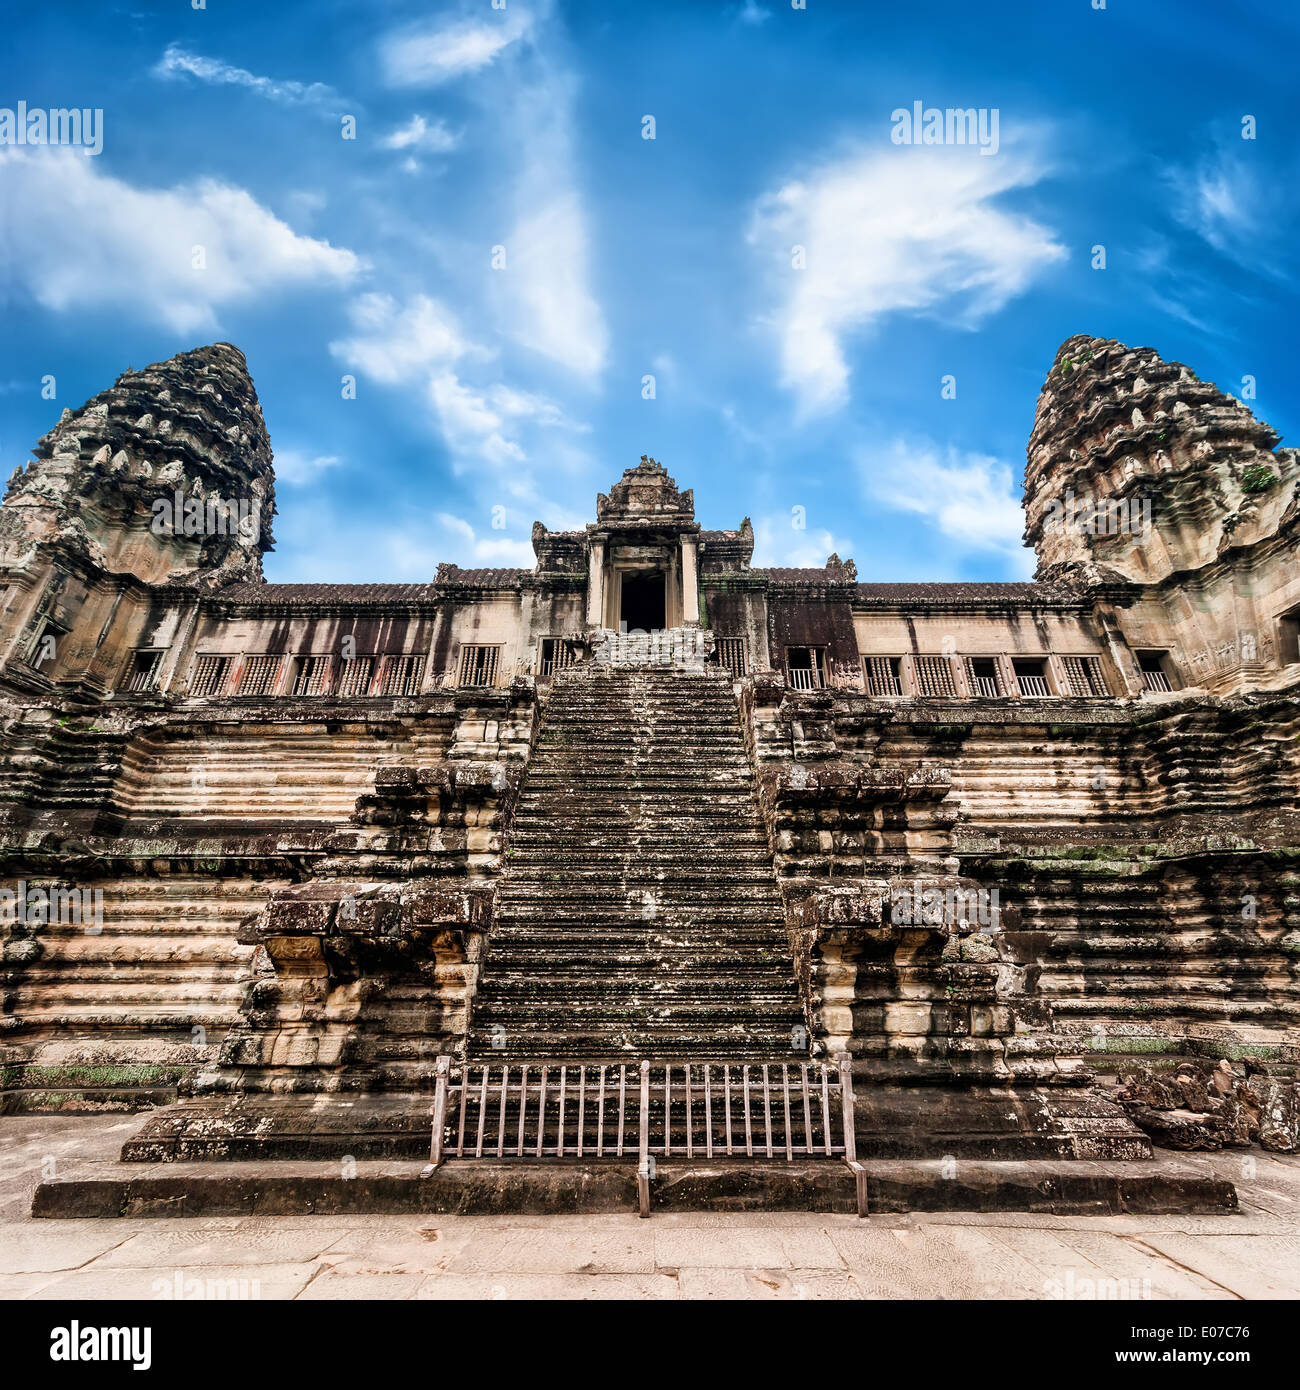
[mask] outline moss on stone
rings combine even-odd
[[[111,1088],[120,1087],[155,1087],[175,1084],[189,1069],[183,1065],[155,1065],[128,1064],[117,1066],[75,1066],[56,1067],[33,1065],[10,1066],[3,1069],[4,1087],[27,1086]]]

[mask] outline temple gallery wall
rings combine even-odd
[[[651,457],[622,472],[581,532],[533,527],[531,569],[439,569],[419,584],[271,584],[262,576],[276,512],[272,450],[243,354],[219,343],[128,374],[55,426],[11,477],[0,516],[0,882],[6,891],[0,1046],[5,1109],[150,1109],[135,1157],[204,1156],[219,1116],[223,1143],[271,1153],[306,1099],[387,1106],[364,1140],[335,1112],[339,1152],[418,1150],[439,1057],[593,1062],[648,1057],[795,1063],[847,1053],[855,1085],[859,1143],[868,1154],[1141,1159],[1157,1144],[1295,1147],[1300,943],[1300,602],[1298,454],[1239,402],[1150,350],[1082,336],[1061,345],[1041,391],[1025,469],[1025,535],[1039,563],[1032,583],[862,583],[850,558],[807,569],[753,567],[753,528],[704,529],[692,497]]]

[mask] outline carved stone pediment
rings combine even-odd
[[[676,522],[694,524],[694,502],[692,490],[681,492],[673,478],[654,460],[643,456],[637,468],[625,470],[621,480],[612,487],[609,494],[600,494],[597,499],[598,524],[610,525],[645,524],[659,525]]]

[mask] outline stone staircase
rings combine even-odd
[[[566,672],[556,678],[510,835],[498,914],[472,1015],[468,1055],[485,1060],[631,1058],[793,1059],[806,1053],[805,1034],[771,855],[760,821],[730,682],[725,674],[617,668]]]

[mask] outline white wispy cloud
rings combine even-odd
[[[1027,216],[997,207],[999,195],[1034,184],[1046,171],[1032,156],[1009,149],[1005,141],[998,158],[977,158],[970,149],[934,146],[860,150],[831,161],[761,197],[754,211],[748,240],[767,258],[778,301],[771,319],[779,339],[782,382],[796,393],[803,413],[835,409],[847,400],[850,374],[844,347],[848,335],[867,330],[888,313],[924,314],[972,327],[1026,289],[1045,268],[1066,255],[1050,231]],[[793,268],[794,247],[803,247],[806,269]]]
[[[591,426],[571,420],[555,402],[540,394],[519,390],[503,385],[493,387],[492,397],[496,408],[507,418],[534,421],[541,425],[566,429],[589,434]]]
[[[448,558],[437,546],[430,544],[428,527],[398,529],[386,526],[378,529],[374,542],[374,553],[384,555],[389,561],[395,574],[402,580],[430,582],[436,573],[438,564]]]
[[[569,419],[557,404],[546,396],[514,388],[499,380],[482,386],[465,381],[463,372],[492,360],[494,353],[466,336],[454,316],[442,303],[426,295],[417,295],[403,305],[386,294],[368,293],[357,297],[350,306],[351,334],[330,343],[330,352],[342,363],[387,386],[409,386],[422,391],[452,452],[462,461],[482,462],[506,470],[529,459],[522,435],[531,428],[585,432],[587,427]],[[524,471],[504,485],[515,495],[527,495],[533,484]]]
[[[671,387],[676,385],[679,379],[679,369],[677,360],[671,352],[665,350],[655,354],[651,359],[650,365],[655,376],[657,384],[666,384]]]
[[[603,369],[608,357],[609,337],[603,311],[592,289],[592,250],[587,202],[582,189],[575,150],[577,79],[565,61],[540,41],[525,45],[512,69],[509,88],[493,95],[492,111],[498,110],[501,146],[516,152],[509,197],[514,223],[503,240],[508,268],[492,277],[503,330],[518,343],[590,381]]]
[[[1241,158],[1220,149],[1189,169],[1171,171],[1169,176],[1176,194],[1175,212],[1178,218],[1218,250],[1235,255],[1239,253],[1243,242],[1255,233],[1265,212],[1255,171]]]
[[[1171,191],[1174,218],[1219,252],[1246,269],[1284,280],[1294,275],[1293,232],[1297,199],[1294,162],[1291,170],[1264,166],[1255,143],[1220,139],[1213,150],[1189,166],[1173,167],[1165,171],[1165,180]]]
[[[441,511],[436,518],[449,535],[459,537],[461,544],[454,549],[458,562],[468,559],[480,565],[531,568],[536,561],[531,542],[490,534],[481,534],[467,519]]]
[[[751,425],[742,410],[738,409],[734,403],[726,402],[719,407],[719,416],[728,433],[747,449],[753,452],[766,454],[771,451],[773,444],[772,436]]]
[[[557,40],[547,0],[508,8],[392,30],[379,39],[380,63],[391,86],[433,86],[475,71],[483,75],[469,90],[479,118],[468,118],[483,149],[501,152],[480,172],[478,225],[498,225],[491,243],[503,245],[505,260],[489,279],[485,295],[479,266],[460,283],[447,285],[446,297],[469,323],[491,314],[496,334],[467,336],[450,308],[423,295],[399,304],[382,295],[361,296],[352,307],[353,331],[331,345],[334,354],[380,382],[410,385],[433,417],[459,468],[487,464],[494,493],[535,499],[539,452],[550,472],[576,472],[588,464],[574,438],[587,431],[548,396],[517,388],[495,364],[503,350],[517,344],[589,383],[606,362],[609,333],[590,285],[588,218],[574,160],[574,78]],[[406,153],[410,168],[416,152],[435,152],[459,138],[419,113],[383,137],[384,146]]]
[[[504,275],[504,287],[511,306],[510,331],[518,343],[555,361],[580,376],[592,377],[604,367],[608,353],[608,334],[602,311],[589,287],[586,217],[580,197],[572,187],[564,188],[561,175],[561,189],[535,203],[527,192],[519,200],[532,209],[523,213],[506,243],[510,268]],[[526,181],[541,193],[544,180],[532,174]]]
[[[379,140],[381,147],[394,150],[414,151],[431,154],[447,153],[458,147],[461,138],[449,129],[443,120],[428,121],[423,115],[416,114],[404,125],[398,127]]]
[[[66,148],[35,151],[0,150],[0,198],[8,207],[38,209],[40,214],[0,220],[0,259],[14,283],[47,309],[110,308],[165,323],[179,332],[211,331],[222,306],[305,285],[346,285],[364,266],[358,255],[323,240],[298,235],[240,187],[209,178],[163,190],[141,188],[104,173],[77,152]]]
[[[853,543],[849,538],[835,536],[828,528],[796,526],[793,513],[761,515],[754,523],[755,542],[753,562],[756,567],[804,567],[815,568],[824,566],[831,553],[839,555],[842,561],[852,558]]]
[[[1022,544],[1024,521],[1019,492],[1010,465],[994,456],[938,445],[931,440],[896,437],[887,443],[858,451],[856,461],[867,501],[929,519],[942,537],[962,552],[993,552],[1006,558],[1027,577],[1033,570],[1034,557]]]
[[[175,80],[190,78],[212,85],[232,85],[246,88],[270,100],[287,104],[316,104],[337,99],[337,93],[329,85],[317,82],[305,83],[294,80],[279,80],[255,74],[248,70],[191,52],[176,44],[171,44],[151,71],[159,78]]]
[[[483,212],[501,225],[491,242],[504,248],[504,262],[493,275],[488,298],[503,336],[589,382],[607,362],[609,337],[602,309],[592,289],[590,216],[578,173],[574,134],[577,81],[557,37],[560,29],[549,0],[526,6],[512,2],[508,8],[392,29],[377,41],[380,64],[390,85],[404,88],[433,87],[469,73],[485,74],[470,90],[488,137],[484,147],[501,152],[502,158],[484,171]],[[417,152],[457,137],[418,116],[383,138],[387,147],[407,151],[403,169],[418,172]]]
[[[434,377],[429,384],[429,394],[450,445],[459,452],[473,454],[494,465],[503,466],[524,461],[526,456],[521,445],[504,433],[505,419],[484,394],[465,385],[454,373],[444,372]]]
[[[310,223],[320,215],[328,205],[328,196],[322,189],[298,189],[283,195],[283,207],[301,223]]]
[[[429,384],[429,396],[437,413],[445,438],[456,453],[483,461],[504,470],[507,476],[497,484],[518,500],[535,496],[534,479],[529,471],[510,472],[513,466],[525,464],[530,458],[521,438],[531,429],[563,430],[585,433],[589,427],[570,421],[551,399],[531,393],[519,391],[498,382],[484,388],[471,387],[449,370],[433,377]],[[554,444],[548,444],[548,456],[555,454]]]
[[[277,517],[276,571],[279,582],[318,582],[326,574],[335,582],[430,582],[436,573],[438,563],[448,559],[447,549],[427,515],[375,519],[347,510],[320,492],[295,495],[292,507],[285,507]],[[319,505],[309,506],[307,499],[316,499]]]
[[[1135,245],[1130,252],[1135,292],[1143,296],[1163,312],[1208,335],[1218,335],[1224,331],[1214,321],[1216,307],[1222,304],[1222,287],[1214,279],[1198,272],[1188,264],[1185,257],[1175,259],[1168,238],[1154,236]]]
[[[453,314],[445,305],[426,295],[418,294],[402,306],[390,295],[372,292],[358,296],[348,307],[354,333],[329,345],[332,353],[373,379],[388,385],[410,383],[436,367],[455,362],[463,357],[488,355],[464,334]]]
[[[274,469],[276,482],[294,486],[303,486],[317,480],[322,474],[337,468],[343,464],[342,456],[313,454],[292,447],[277,447],[274,451]]]
[[[483,16],[405,28],[386,34],[380,42],[380,58],[385,80],[392,87],[436,86],[488,67],[505,51],[530,32],[532,16],[515,3],[501,10],[485,10]]]

